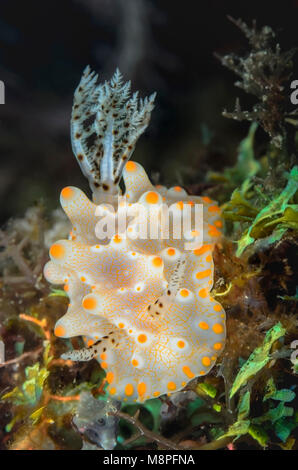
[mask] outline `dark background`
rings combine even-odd
[[[0,106],[0,223],[10,217],[22,214],[27,208],[41,199],[47,208],[57,207],[61,188],[69,184],[78,186],[88,192],[88,187],[71,152],[69,133],[69,125],[73,92],[87,63],[100,74],[101,79],[108,79],[118,65],[126,79],[132,79],[133,89],[139,89],[142,96],[157,90],[156,106],[149,129],[139,142],[133,158],[143,163],[155,179],[168,184],[203,181],[207,170],[218,170],[234,161],[239,140],[247,133],[248,125],[223,118],[220,113],[224,107],[232,109],[237,96],[241,97],[242,103],[249,105],[255,102],[233,86],[235,79],[233,73],[223,68],[213,55],[245,50],[246,41],[242,34],[227,18],[227,14],[243,19],[250,24],[255,17],[259,26],[269,25],[275,29],[283,50],[297,46],[298,0],[273,1],[191,0],[180,1],[172,0],[157,1],[143,0],[0,0],[0,78],[6,85],[6,104]],[[258,130],[260,142],[266,137]]]

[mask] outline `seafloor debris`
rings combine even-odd
[[[104,400],[95,399],[90,392],[83,392],[80,396],[80,402],[73,420],[80,433],[84,435],[89,441],[104,449],[113,449],[117,443],[117,427],[119,419],[111,413],[115,413],[120,407],[120,403],[115,400],[110,399]]]

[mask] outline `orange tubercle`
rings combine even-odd
[[[66,187],[64,188],[63,188],[61,192],[61,197],[62,195],[63,199],[71,199],[73,197],[74,193],[73,189],[70,187]]]
[[[211,273],[211,270],[210,269],[206,269],[208,270],[201,271],[197,273],[196,272],[196,277],[198,280],[202,279],[206,277],[209,277]]]
[[[125,393],[128,397],[129,396],[133,395],[134,391],[134,388],[132,384],[127,384],[125,387]]]
[[[194,250],[194,254],[198,256],[203,254],[211,249],[211,245],[203,245],[203,246],[199,248]]]
[[[195,377],[195,375],[188,366],[183,366],[183,368],[182,369],[185,374],[186,376],[187,374],[187,377],[191,379]]]
[[[169,382],[168,382],[167,386],[168,390],[174,391],[175,389],[176,391],[176,386],[175,382],[171,381]]]
[[[126,171],[131,172],[132,172],[136,171],[137,167],[136,163],[133,161],[128,161],[125,166]]]
[[[210,358],[206,356],[202,358],[202,364],[207,367],[210,366],[211,362]]]
[[[65,336],[66,330],[65,332],[65,328],[61,325],[60,325],[56,326],[56,327],[54,332],[57,337],[61,337]]]
[[[50,254],[53,258],[60,259],[65,255],[65,247],[62,245],[58,243],[54,243],[50,248]]]
[[[144,382],[140,382],[142,383],[139,383],[137,389],[140,396],[144,395],[146,391],[146,384]]]
[[[189,290],[184,288],[180,290],[180,295],[185,298],[189,296]]]
[[[161,267],[163,264],[162,258],[158,256],[157,256],[153,258],[152,263],[155,267]]]
[[[84,298],[82,304],[83,308],[85,308],[87,310],[92,310],[96,308],[97,303],[95,298],[91,297],[86,297],[88,298]]]
[[[146,342],[147,340],[147,336],[144,334],[140,334],[138,337],[138,342],[142,344]]]
[[[146,194],[145,199],[148,204],[157,204],[159,197],[158,193],[157,193],[153,191],[150,191]]]
[[[213,325],[213,331],[217,334],[221,334],[223,331],[223,326],[221,324],[217,323]]]

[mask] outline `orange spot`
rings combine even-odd
[[[88,297],[84,299],[83,298],[82,306],[87,310],[91,310],[95,309],[97,304],[96,300],[92,297]]]
[[[181,386],[184,387],[186,386],[186,382],[182,381],[184,382],[181,382]]]
[[[162,258],[158,256],[157,256],[153,258],[152,263],[155,267],[161,267],[163,264]]]
[[[191,206],[194,206],[194,202],[192,201],[188,201],[187,204]]]
[[[94,343],[94,342],[91,338],[89,341],[88,339],[87,346],[89,347],[93,345]]]
[[[117,233],[114,237],[114,241],[115,243],[119,243],[123,240],[122,239]]]
[[[174,248],[170,248],[167,250],[167,254],[170,256],[171,256],[175,255],[175,251],[176,252]]]
[[[198,280],[202,279],[206,277],[209,277],[211,275],[211,271],[212,270],[209,269],[199,272],[196,273],[196,277]]]
[[[186,376],[187,374],[187,377],[191,379],[195,377],[195,375],[190,369],[188,366],[183,366],[183,368],[182,369],[185,374]]]
[[[190,296],[189,295],[189,291],[186,289],[181,289],[180,291],[180,295],[185,298],[186,297]]]
[[[132,172],[136,171],[137,167],[136,163],[132,161],[128,161],[126,164],[125,168],[128,172]]]
[[[208,330],[209,329],[209,325],[205,322],[203,321],[199,323],[199,327],[204,330]]]
[[[160,393],[159,391],[155,391],[154,393],[153,391],[153,396],[157,397],[158,395],[159,397]]]
[[[58,325],[55,329],[55,334],[57,337],[61,337],[65,335],[66,332],[65,331],[64,327],[60,325]]]
[[[137,388],[139,395],[144,395],[146,391],[146,384],[144,382],[140,382],[142,383],[139,383]]]
[[[74,193],[73,189],[70,187],[65,187],[61,192],[61,196],[65,199],[69,199],[73,197]]]
[[[223,326],[221,324],[217,323],[215,325],[214,323],[213,330],[216,334],[219,334],[223,332]]]
[[[199,296],[202,298],[206,298],[208,294],[207,290],[204,288],[203,288],[199,290]]]
[[[206,260],[206,262],[211,262],[212,260],[212,256],[211,255],[207,255]]]
[[[183,189],[179,186],[175,186],[173,189],[177,192],[181,192],[182,190]]]
[[[139,363],[138,362],[136,359],[132,359],[132,361],[131,362],[134,367],[137,367]]]
[[[64,290],[67,292],[69,289],[69,285],[65,284],[67,285],[64,285]]]
[[[222,310],[222,309],[221,305],[217,304],[215,305],[213,306],[215,307],[213,307],[216,312],[218,312]]]
[[[209,197],[205,196],[206,197],[202,197],[202,200],[207,203],[212,203],[212,201]]]
[[[218,342],[219,343],[215,343],[213,346],[214,349],[216,350],[220,350],[222,347],[222,343]]]
[[[216,212],[220,212],[220,210],[218,206],[217,205],[213,205],[208,207],[208,211],[211,212],[215,213]]]
[[[61,259],[65,254],[65,249],[63,245],[59,244],[53,244],[50,249],[50,255],[54,258]]]
[[[205,371],[200,371],[200,375],[205,375]]]
[[[184,203],[181,201],[180,201],[176,203],[176,205],[178,209],[182,210],[184,206]]]
[[[134,391],[134,389],[132,384],[127,384],[125,387],[125,393],[128,397],[129,396],[133,395]]]
[[[182,349],[183,348],[185,347],[185,342],[183,340],[179,340],[177,343],[177,346]]]
[[[158,202],[159,198],[158,193],[151,191],[146,194],[145,199],[148,204],[156,204]]]
[[[112,383],[114,379],[114,375],[113,372],[108,372],[106,376],[106,379],[109,384],[111,384]]]
[[[141,343],[145,343],[147,340],[147,336],[144,334],[140,334],[138,337],[138,341]]]
[[[203,246],[197,249],[195,249],[193,253],[198,256],[203,254],[211,249],[211,245],[203,245]]]
[[[113,395],[116,393],[116,387],[115,389],[114,387],[110,389],[109,392],[112,396]]]
[[[103,362],[100,364],[103,369],[107,368],[108,366],[106,362]]]
[[[125,324],[124,326],[124,323],[120,322],[118,325],[119,328],[124,328]]]
[[[211,225],[209,225],[209,229],[208,234],[213,237],[216,237],[221,235],[221,233],[215,226]]]
[[[220,318],[225,318],[225,314],[224,313],[220,315],[222,317]]]
[[[210,358],[206,356],[202,358],[202,364],[207,367],[210,366],[211,362]]]
[[[82,282],[85,282],[86,280],[87,279],[83,276],[80,278]]]
[[[221,220],[217,220],[219,221],[215,221],[214,224],[217,228],[222,228],[223,224]]]
[[[176,384],[174,382],[170,381],[171,382],[168,382],[167,386],[168,390],[174,391],[175,389],[176,391]]]
[[[100,357],[104,362],[107,358],[107,357],[106,353],[102,353],[100,356]]]

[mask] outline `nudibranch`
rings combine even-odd
[[[50,247],[50,260],[44,268],[45,279],[54,284],[63,284],[70,301],[67,312],[55,325],[55,335],[64,338],[83,336],[86,346],[82,349],[69,351],[61,357],[77,361],[87,361],[95,357],[106,372],[107,391],[117,399],[142,402],[147,399],[183,389],[191,379],[207,374],[224,348],[225,334],[225,313],[221,305],[211,295],[214,269],[212,251],[221,234],[220,210],[217,203],[207,197],[191,196],[180,186],[169,188],[152,185],[142,166],[130,159],[137,140],[147,127],[153,107],[155,94],[140,101],[137,93],[130,95],[130,82],[124,83],[118,69],[110,81],[97,85],[97,76],[87,67],[75,92],[71,123],[71,135],[73,151],[90,185],[93,197],[92,201],[77,187],[65,187],[61,193],[61,205],[73,225],[68,240],[59,240]],[[186,240],[196,239],[198,232],[196,225],[189,233],[183,232],[180,238],[175,237],[170,227],[168,237],[141,238],[132,235],[139,229],[135,216],[129,217],[125,226],[119,229],[120,212],[127,208],[159,214],[163,204],[172,208],[172,220],[186,207],[190,208],[191,220],[196,204],[203,208],[203,221],[199,229],[203,231],[203,243],[191,250],[185,248]],[[104,237],[99,235],[99,224],[106,216],[114,222],[115,230]],[[125,191],[118,184],[123,176]],[[157,216],[157,225],[161,222]]]

